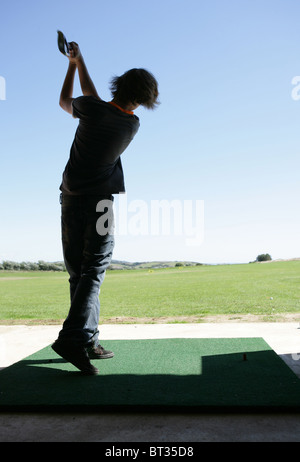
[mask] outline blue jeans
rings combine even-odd
[[[59,340],[74,343],[83,347],[98,345],[100,305],[99,297],[100,289],[104,279],[106,270],[111,261],[114,246],[112,196],[72,196],[61,194],[62,209],[61,218],[63,255],[66,267],[69,274],[70,294],[70,311],[59,334]],[[102,208],[102,212],[96,212],[97,203],[105,199],[106,208]],[[98,221],[104,223],[105,231],[100,234],[95,227]]]

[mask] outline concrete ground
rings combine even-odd
[[[0,442],[97,442],[112,443],[149,442],[154,443],[205,442],[300,442],[300,414],[294,414],[206,414],[145,414],[99,413],[94,414],[30,413],[0,413]],[[101,342],[105,347],[105,340],[112,339],[191,338],[211,338],[262,337],[294,372],[300,379],[300,323],[236,323],[228,323],[127,325],[101,325]],[[57,336],[60,326],[0,326],[0,368],[7,367],[53,342]]]

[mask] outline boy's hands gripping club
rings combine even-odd
[[[58,34],[58,47],[61,53],[68,57],[70,62],[77,63],[77,62],[81,57],[81,53],[78,44],[75,42],[68,42],[66,38],[62,32],[58,30],[57,32]]]
[[[68,58],[70,62],[77,64],[77,63],[81,58],[82,57],[81,52],[77,43],[75,42],[70,42],[69,45],[69,49],[70,49]]]

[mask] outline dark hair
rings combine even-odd
[[[157,100],[159,94],[158,91],[158,84],[155,78],[151,73],[144,69],[138,69],[134,68],[126,72],[121,77],[112,77],[110,84],[110,89],[114,98],[121,103],[126,103],[130,102],[139,104],[149,109],[154,109],[159,103]]]

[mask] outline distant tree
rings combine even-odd
[[[49,269],[48,265],[49,267],[48,263],[44,262],[46,261],[40,260],[37,262],[39,269],[39,270],[43,271],[47,271]]]
[[[21,262],[20,265],[20,270],[25,271],[29,271],[30,269],[30,262]]]
[[[270,261],[272,260],[271,256],[267,253],[268,254],[261,254],[257,256],[256,260],[257,262]]]
[[[37,263],[33,262],[24,261],[20,263],[12,261],[7,261],[0,262],[0,270],[17,271],[21,270],[24,271],[66,271],[65,263],[61,261],[53,262],[46,262],[40,259]]]
[[[15,271],[20,269],[20,264],[16,262],[7,260],[2,262],[2,267],[3,265],[4,270],[15,270]]]

